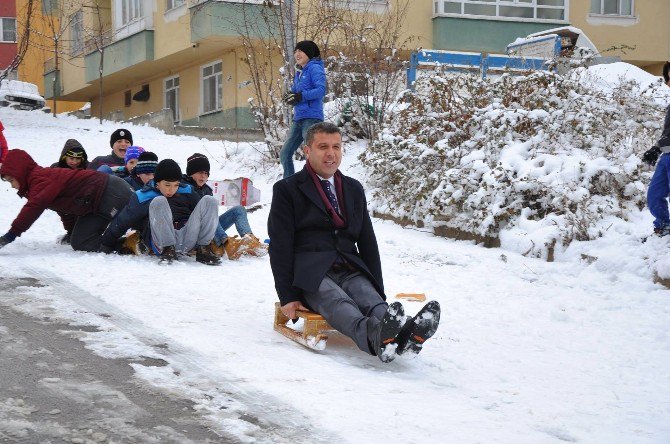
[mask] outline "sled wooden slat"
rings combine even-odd
[[[399,293],[395,295],[396,299],[402,299],[408,301],[412,301],[423,302],[427,299],[425,293]]]
[[[290,339],[306,347],[316,350],[324,350],[328,336],[323,332],[334,330],[325,320],[321,315],[310,311],[296,311],[296,315],[304,320],[304,327],[302,332],[294,330],[285,325],[291,320],[281,312],[281,305],[278,301],[275,306],[274,330],[280,333]]]

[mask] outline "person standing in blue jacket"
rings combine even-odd
[[[654,231],[657,235],[664,236],[670,234],[670,217],[667,199],[670,192],[670,106],[667,107],[663,130],[660,139],[651,149],[644,153],[642,160],[652,166],[659,161],[649,186],[647,194],[647,204],[650,211],[654,218]],[[663,69],[663,75],[665,83],[670,87],[670,62],[666,62]]]
[[[283,169],[283,177],[286,178],[294,174],[293,155],[304,141],[308,129],[313,125],[324,120],[323,101],[326,91],[326,77],[324,67],[319,48],[314,41],[305,40],[297,43],[294,52],[294,57],[296,61],[298,70],[295,76],[291,91],[285,95],[283,99],[285,103],[294,107],[293,121],[286,140],[280,152],[280,159]]]

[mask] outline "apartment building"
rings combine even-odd
[[[583,30],[604,56],[619,57],[624,61],[637,65],[655,74],[659,74],[663,63],[670,58],[670,1],[664,0],[433,0],[432,21],[432,49],[439,49],[504,53],[506,45],[519,37],[557,27],[571,25]]]

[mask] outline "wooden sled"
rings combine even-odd
[[[281,304],[276,301],[275,307],[274,330],[280,333],[290,339],[304,346],[314,350],[324,350],[328,337],[324,332],[334,330],[325,320],[321,315],[310,311],[296,311],[297,316],[303,319],[304,323],[303,331],[294,330],[285,325],[291,320],[281,312]]]

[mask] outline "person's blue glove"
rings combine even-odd
[[[10,232],[8,232],[4,235],[0,237],[0,248],[1,248],[14,241],[15,240],[17,236]]]

